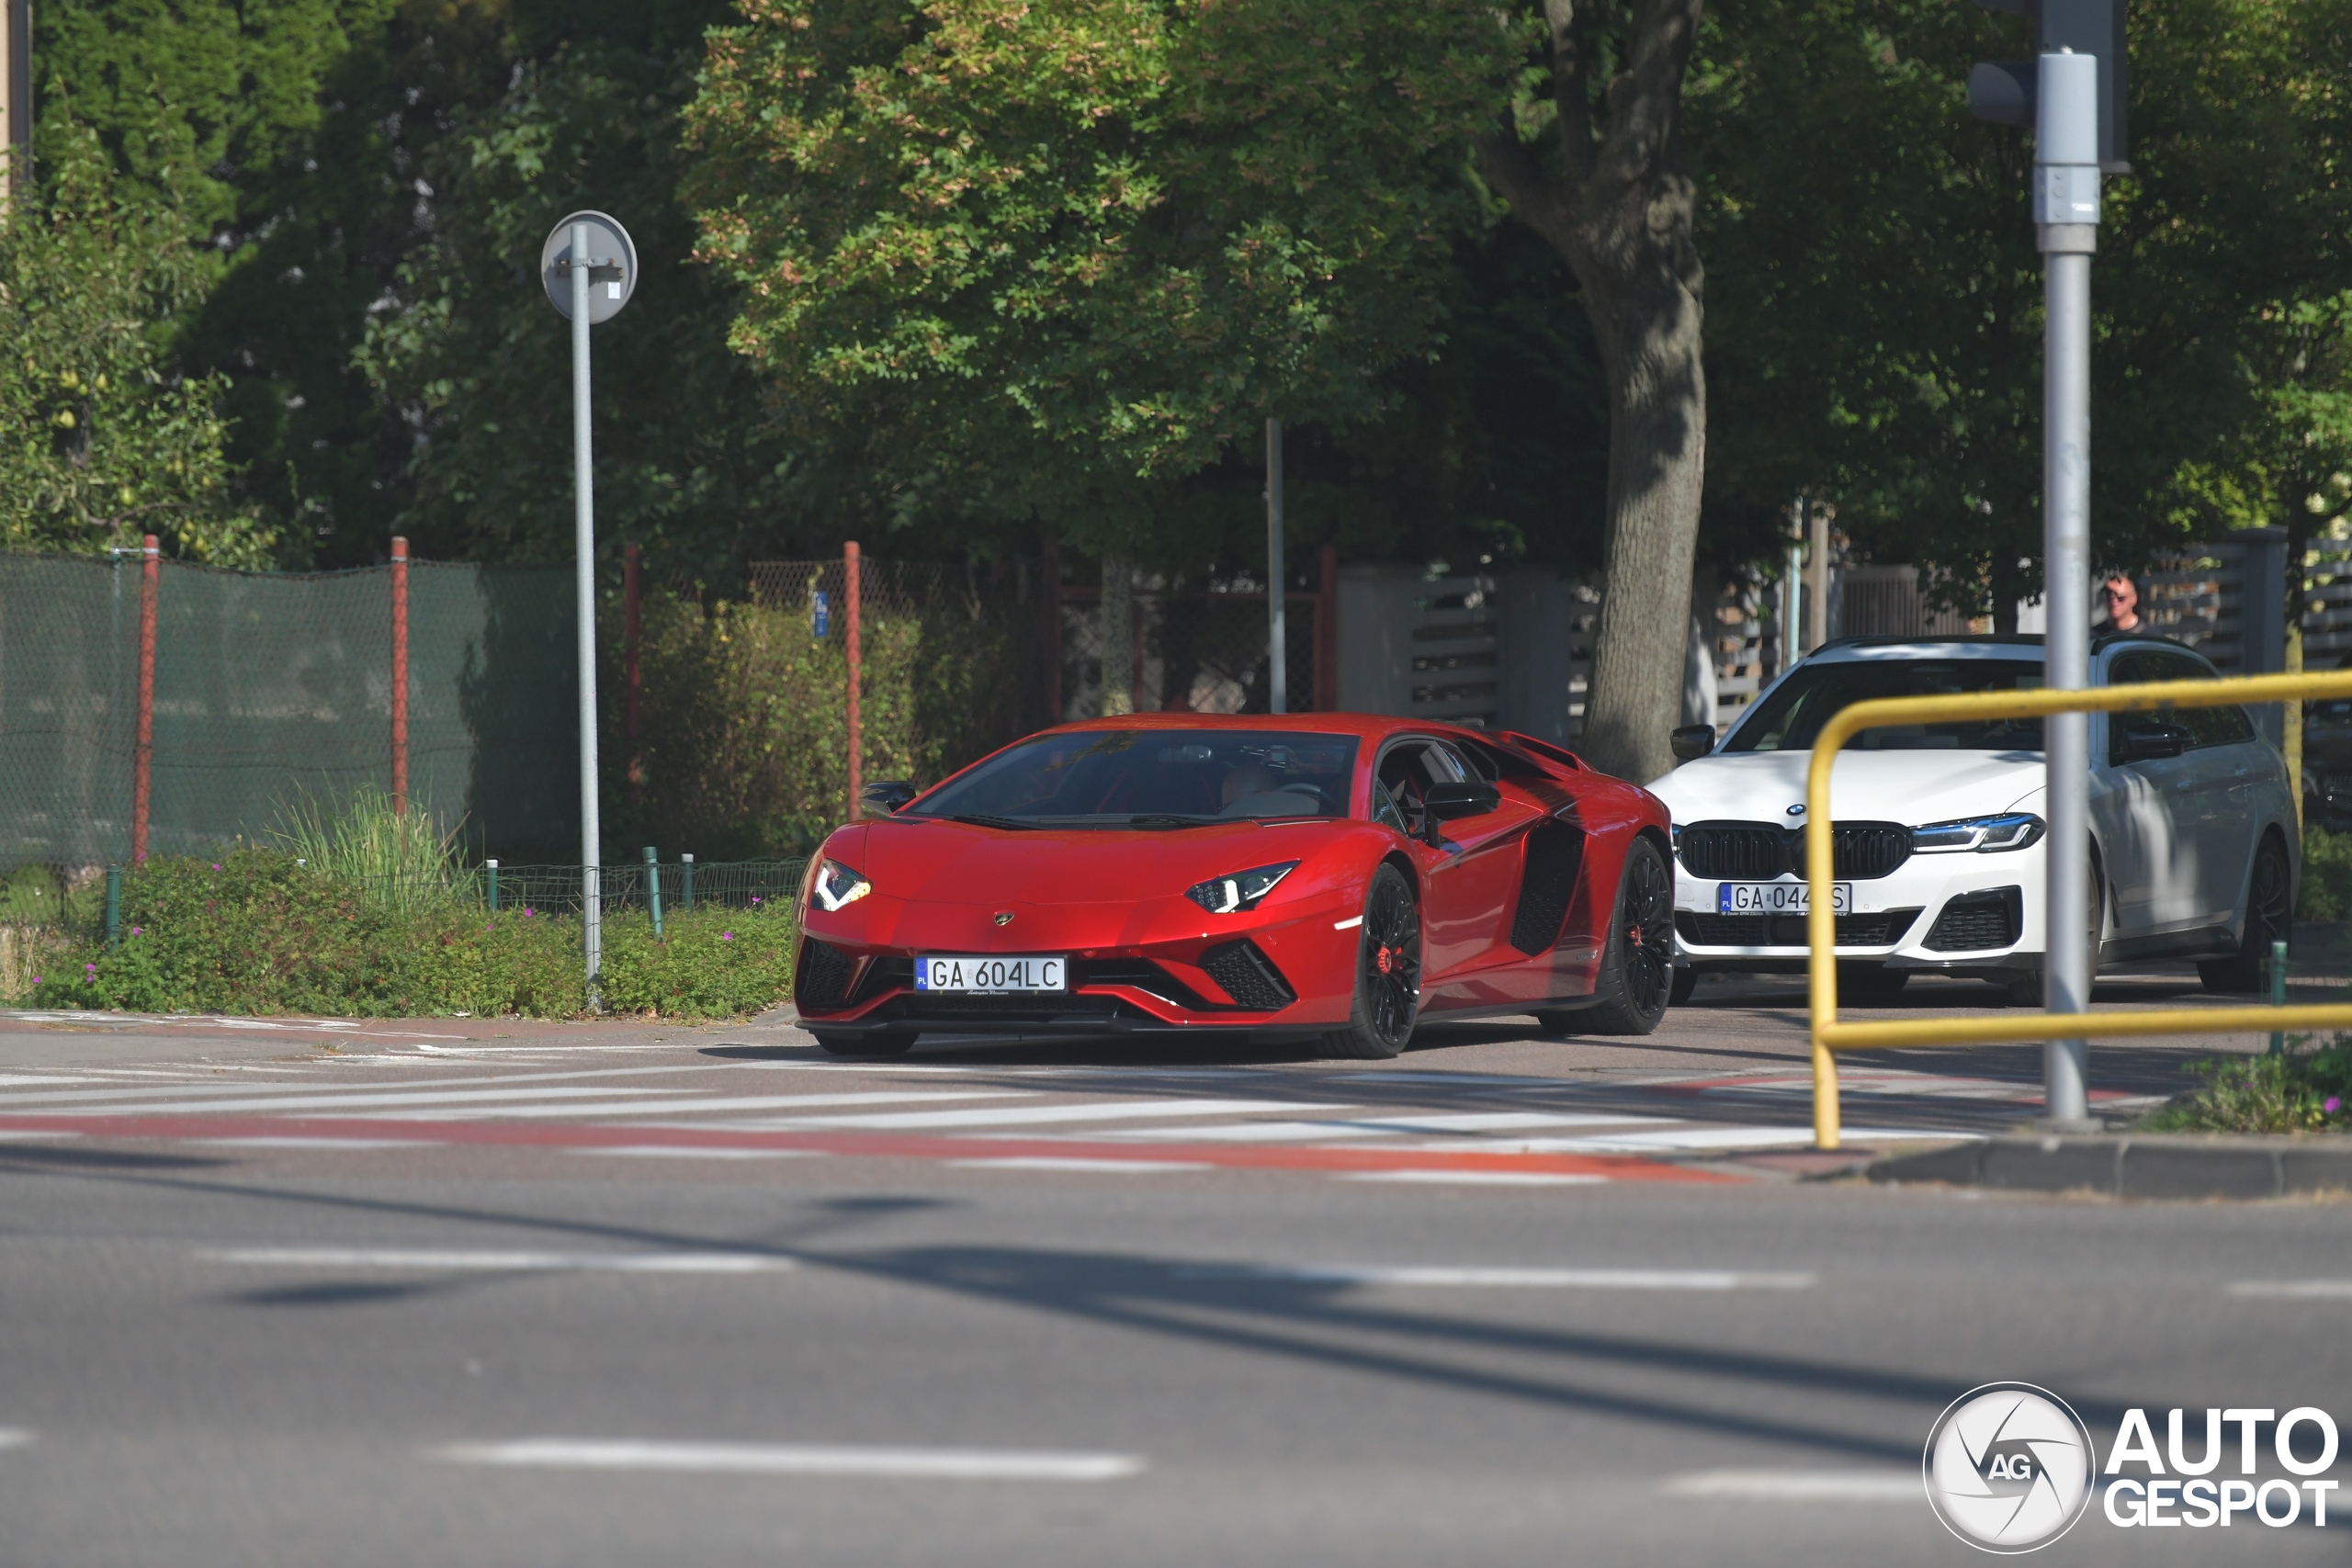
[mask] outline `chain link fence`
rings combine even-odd
[[[265,834],[301,800],[341,801],[361,784],[387,790],[392,779],[392,568],[317,574],[245,573],[164,560],[156,563],[152,674],[149,853],[193,853]],[[573,607],[568,568],[409,565],[409,797],[482,853],[542,854],[577,843]],[[143,574],[140,559],[0,555],[0,868],[35,862],[67,867],[125,863],[130,856],[139,747]]]

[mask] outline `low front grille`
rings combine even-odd
[[[795,967],[795,1000],[797,1010],[827,1010],[842,1007],[855,965],[852,955],[811,937],[803,941],[798,962]]]
[[[1042,1020],[1094,1019],[1106,1021],[1118,1017],[1122,1006],[1114,998],[1069,993],[1019,993],[989,995],[913,992],[895,1003],[903,1018],[930,1021],[1001,1021],[1027,1018]]]
[[[1728,916],[1679,911],[1676,927],[1684,942],[1696,946],[1761,946],[1808,947],[1807,918],[1800,915],[1770,915]],[[1847,915],[1836,918],[1836,942],[1838,946],[1865,947],[1893,946],[1904,939],[1921,911],[1917,908]]]
[[[1201,965],[1241,1009],[1255,1011],[1272,1011],[1287,1006],[1297,998],[1278,969],[1256,945],[1245,939],[1214,946],[1202,954]]]
[[[2017,886],[1959,897],[1950,900],[1939,913],[1924,944],[1928,949],[1939,952],[1969,952],[2007,948],[2018,941],[2022,931],[2022,890]]]
[[[1736,880],[1772,880],[1793,871],[1802,875],[1804,837],[1803,828],[1787,829],[1770,823],[1712,822],[1692,824],[1680,829],[1678,852],[1684,869],[1696,876]],[[1891,874],[1907,862],[1911,852],[1911,830],[1900,823],[1861,821],[1832,824],[1834,875],[1840,880],[1874,880]]]

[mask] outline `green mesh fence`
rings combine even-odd
[[[263,836],[304,793],[332,803],[360,784],[390,787],[391,601],[390,567],[326,574],[243,573],[165,561],[158,573],[150,853],[196,853],[233,839]],[[412,562],[409,581],[410,798],[484,854],[551,859],[576,845],[578,819],[571,574],[568,568],[502,568]],[[141,576],[138,559],[0,556],[0,865],[120,863],[130,852]]]

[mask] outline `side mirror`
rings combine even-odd
[[[2127,729],[2124,739],[2124,761],[2129,762],[2176,758],[2186,750],[2189,737],[2188,731],[2180,726],[2158,723],[2138,726]]]
[[[1695,761],[1709,755],[1715,747],[1717,739],[1714,727],[1706,723],[1676,728],[1670,734],[1670,743],[1673,755],[1680,761]]]
[[[1469,782],[1440,784],[1430,787],[1426,796],[1426,810],[1434,819],[1450,820],[1491,813],[1499,807],[1500,798],[1498,788],[1491,783]]]
[[[865,785],[862,793],[863,816],[880,817],[894,814],[914,799],[920,792],[912,783],[906,781],[880,781]]]

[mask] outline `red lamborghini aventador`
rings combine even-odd
[[[1421,1019],[1533,1013],[1549,1028],[1646,1034],[1669,1002],[1674,906],[1668,811],[1656,797],[1533,739],[1360,715],[1211,716],[1134,715],[1056,728],[1006,747],[926,792],[884,784],[867,789],[867,818],[832,832],[808,871],[795,1002],[820,1045],[842,1055],[898,1053],[924,1031],[1028,1037],[1209,1030],[1291,1041],[1319,1038],[1336,1056],[1393,1057]]]

